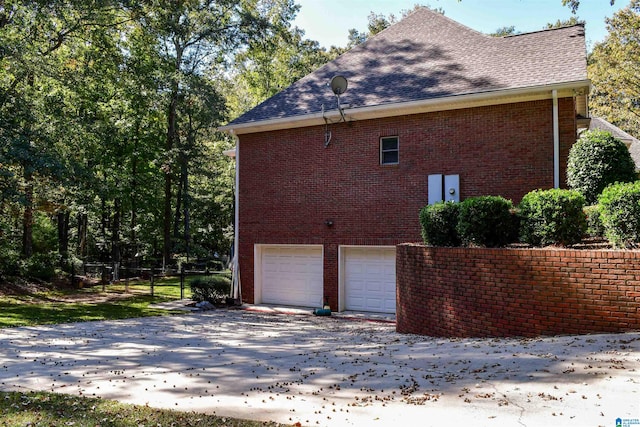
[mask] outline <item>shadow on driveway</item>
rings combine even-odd
[[[220,415],[307,425],[394,425],[400,420],[419,421],[421,425],[592,425],[615,426],[615,419],[640,418],[640,333],[554,337],[534,339],[444,339],[397,334],[393,324],[351,318],[303,316],[259,313],[237,310],[218,310],[177,316],[6,329],[0,330],[0,389],[7,391],[41,390],[101,397],[158,407],[214,413]]]

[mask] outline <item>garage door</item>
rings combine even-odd
[[[396,313],[396,297],[395,248],[344,248],[344,273],[345,309],[350,310],[389,313]]]
[[[262,302],[267,303],[311,307],[319,307],[323,300],[323,263],[321,247],[280,247],[262,246],[261,251],[261,268]]]

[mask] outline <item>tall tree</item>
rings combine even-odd
[[[72,40],[87,40],[93,30],[117,25],[113,14],[115,3],[107,0],[57,2],[53,1],[4,1],[0,13],[0,43],[2,54],[0,61],[0,138],[2,142],[2,163],[19,189],[17,196],[23,207],[22,253],[28,258],[32,252],[32,232],[35,204],[34,186],[51,178],[59,179],[64,168],[65,151],[60,141],[66,138],[67,123],[60,120],[64,107],[65,89],[61,79],[61,71],[72,66],[68,43]]]
[[[232,111],[237,114],[241,113],[279,92],[333,58],[316,42],[304,38],[304,32],[296,27],[291,27],[291,22],[300,8],[290,0],[273,0],[271,8],[267,11],[263,11],[263,17],[269,24],[268,28],[248,41],[247,47],[239,52],[234,59],[234,67],[237,71],[232,76],[233,84],[236,88],[233,92],[229,93]]]
[[[178,150],[180,143],[180,121],[179,112],[180,104],[188,98],[189,87],[187,80],[200,75],[221,60],[242,42],[255,33],[259,33],[263,28],[262,22],[255,17],[255,11],[266,4],[257,0],[242,2],[231,0],[206,1],[194,0],[175,1],[171,0],[153,0],[144,5],[140,17],[140,22],[145,31],[153,34],[156,40],[156,48],[163,62],[162,79],[165,84],[167,117],[166,121],[165,158],[162,168],[164,173],[163,239],[163,259],[165,264],[169,263],[172,249],[172,207],[174,178],[178,172],[175,167],[179,162]]]
[[[362,43],[397,22],[399,21],[394,14],[385,15],[376,13],[372,11],[368,16],[367,32],[361,32],[356,29],[349,29],[348,43],[345,49],[340,50],[341,53]],[[446,13],[442,7],[433,7],[427,4],[423,5],[416,3],[413,8],[400,11],[403,19],[418,8],[425,7],[443,15]]]
[[[593,85],[593,90],[590,96],[590,106],[593,114],[603,117],[633,135],[640,136],[640,0],[632,0],[628,6],[607,19],[608,34],[603,42],[595,45],[588,61],[588,73]]]
[[[555,23],[547,23],[544,29],[550,29],[559,28],[576,25],[580,24],[584,25],[585,21],[580,19],[576,16],[573,16],[568,19],[562,20],[558,19]]]
[[[520,33],[515,30],[515,26],[505,26],[497,29],[492,33],[488,34],[491,36],[496,37],[501,37],[519,34]]]
[[[562,4],[563,6],[567,6],[573,11],[571,12],[575,14],[580,6],[580,0],[562,0]],[[615,1],[616,0],[609,0],[609,5],[614,5]]]

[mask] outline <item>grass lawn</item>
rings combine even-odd
[[[87,426],[113,427],[130,426],[134,427],[151,426],[234,426],[241,427],[280,426],[276,423],[268,422],[250,421],[189,412],[182,412],[171,410],[163,410],[142,406],[123,404],[114,401],[43,392],[20,393],[8,392],[0,392],[0,426]]]
[[[180,299],[180,285],[179,278],[167,278],[156,281],[154,288],[154,296],[151,295],[149,282],[130,283],[128,287],[123,284],[108,284],[104,293],[101,285],[96,285],[79,289],[70,289],[14,295],[0,296],[0,328],[86,321],[106,320],[139,317],[170,315],[179,313],[148,307],[155,303]],[[184,297],[188,299],[191,295],[187,282],[184,291]]]

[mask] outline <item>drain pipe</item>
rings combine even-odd
[[[234,139],[235,143],[235,149],[225,150],[224,154],[235,159],[235,189],[234,194],[235,198],[234,203],[234,237],[232,265],[232,281],[231,298],[232,298],[242,304],[242,299],[239,264],[239,245],[239,232],[238,228],[239,222],[239,144],[239,137],[231,130],[230,132]]]
[[[560,188],[560,147],[559,124],[558,101],[558,97],[557,90],[552,90],[553,110],[553,131],[554,153],[554,188]]]
[[[239,138],[234,134],[235,143],[236,141],[235,160],[235,197],[234,220],[234,244],[233,277],[232,277],[234,293],[233,298],[237,300],[242,305],[242,299],[240,275],[239,264],[239,187],[240,172],[239,165],[240,156],[239,158]]]

